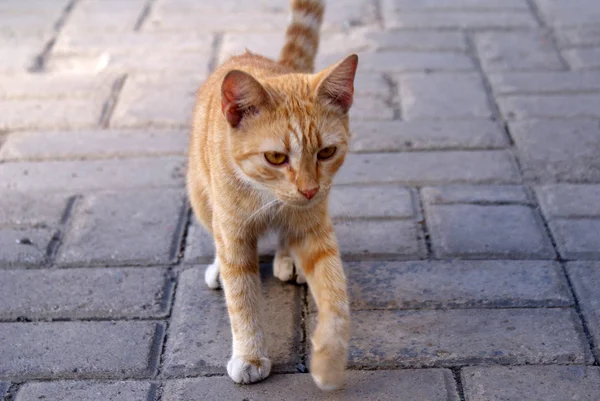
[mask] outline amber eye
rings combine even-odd
[[[265,158],[270,164],[278,166],[283,164],[287,162],[288,160],[288,156],[282,153],[276,152],[267,152],[264,154]]]
[[[317,156],[319,160],[323,160],[327,159],[331,157],[335,154],[336,150],[336,146],[332,146],[324,148],[318,152]]]

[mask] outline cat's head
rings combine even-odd
[[[260,189],[267,190],[286,205],[305,206],[314,204],[324,199],[332,184],[333,177],[343,163],[348,148],[349,134],[348,113],[353,101],[354,81],[358,60],[357,55],[351,55],[342,61],[316,74],[288,74],[259,81],[246,72],[235,70],[228,72],[222,83],[222,111],[230,127],[229,143],[232,157],[241,179]]]

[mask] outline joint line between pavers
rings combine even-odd
[[[162,376],[163,372],[166,355],[166,351],[169,334],[174,306],[177,293],[178,283],[181,271],[178,273],[170,269],[169,273],[174,279],[172,283],[171,290],[170,304],[168,306],[168,312],[164,319],[164,323],[163,325],[164,331],[162,335],[162,346],[160,350],[159,354],[157,358],[157,366],[155,372],[154,378],[158,378]]]
[[[452,368],[451,370],[454,381],[459,398],[460,401],[465,401],[464,387],[462,382],[461,373],[461,369],[459,368]],[[448,392],[450,392],[450,389],[447,389]]]
[[[402,114],[401,102],[399,96],[398,82],[394,80],[390,74],[384,73],[382,77],[384,81],[387,85],[389,91],[388,95],[384,100],[387,106],[391,108],[393,112],[392,120],[402,120]]]
[[[100,127],[104,129],[108,129],[112,115],[115,109],[121,92],[124,86],[128,76],[127,74],[123,74],[115,80],[112,88],[108,98],[104,104],[101,113],[100,118],[98,123]]]
[[[216,32],[213,38],[213,41],[211,45],[211,55],[209,59],[208,68],[209,73],[211,73],[218,67],[218,63],[220,52],[221,54],[224,32]]]
[[[147,1],[142,10],[135,24],[133,29],[135,32],[139,32],[148,18],[155,2],[157,0],[147,0]]]
[[[173,235],[172,241],[169,252],[169,260],[175,260],[176,265],[180,263],[184,255],[187,236],[189,226],[191,223],[191,210],[187,196],[184,196],[182,207],[180,211],[175,231]]]

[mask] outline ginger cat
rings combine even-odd
[[[216,69],[198,92],[190,143],[187,187],[195,216],[214,237],[216,252],[214,263],[207,268],[205,279],[210,288],[223,287],[232,329],[233,353],[227,365],[227,373],[236,383],[251,383],[267,378],[271,368],[261,324],[261,291],[258,270],[257,239],[268,229],[279,230],[279,245],[273,264],[275,276],[285,281],[293,279],[295,268],[298,282],[307,282],[318,307],[318,324],[312,338],[311,375],[321,389],[331,390],[342,387],[349,340],[349,310],[346,281],[333,225],[327,211],[328,195],[334,175],[343,163],[348,148],[349,134],[348,112],[352,104],[358,58],[355,54],[320,72],[312,74],[324,9],[323,0],[291,0],[292,20],[286,32],[286,42],[278,62],[248,52],[232,58]]]

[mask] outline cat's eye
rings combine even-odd
[[[325,160],[330,158],[334,155],[336,151],[336,147],[334,146],[330,146],[320,150],[317,154],[317,158],[320,160]]]
[[[277,152],[267,152],[263,155],[265,155],[265,159],[271,164],[277,166],[281,165],[287,162],[289,157],[285,154]]]

